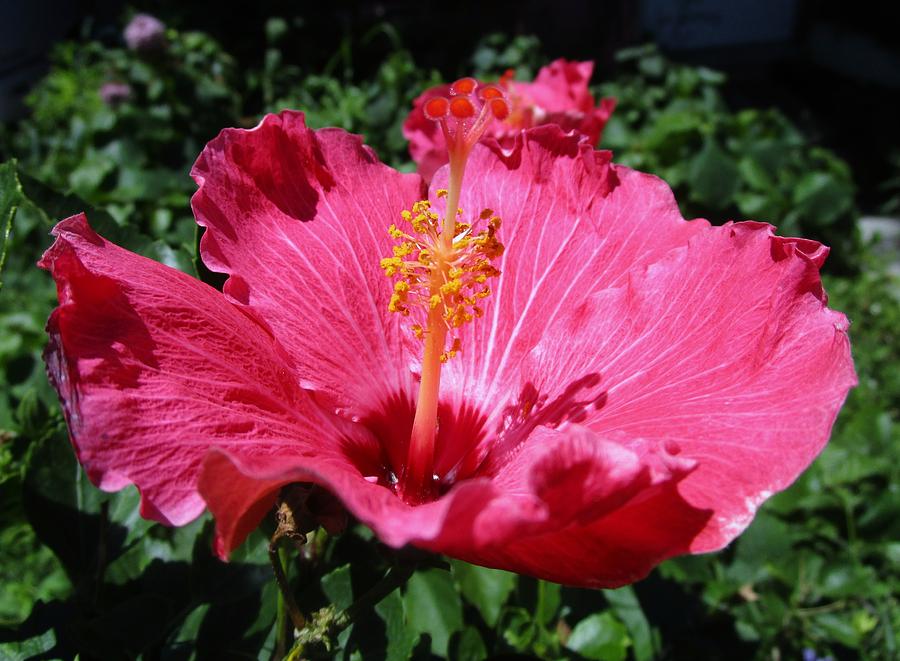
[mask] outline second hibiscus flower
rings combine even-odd
[[[615,99],[603,98],[597,105],[588,87],[594,68],[593,61],[577,62],[559,59],[540,69],[534,82],[522,82],[513,80],[511,72],[503,76],[497,83],[506,93],[512,107],[509,116],[489,126],[484,137],[496,139],[503,147],[511,146],[514,137],[520,130],[547,124],[556,124],[565,131],[574,131],[586,137],[595,147],[601,138],[603,129],[615,107]],[[417,164],[419,173],[427,180],[431,179],[437,169],[448,161],[446,143],[439,127],[425,116],[423,106],[431,97],[448,95],[450,85],[441,85],[426,90],[414,102],[414,107],[403,126],[404,135],[410,143],[410,155]]]

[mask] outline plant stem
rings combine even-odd
[[[287,580],[277,539],[273,539],[270,543],[268,549],[269,557],[284,607],[295,629],[300,630],[305,627],[306,621],[299,609],[294,598]]]
[[[443,315],[443,304],[429,310],[419,390],[407,458],[405,473],[402,477],[402,494],[408,502],[424,502],[432,497],[434,453],[438,424],[438,411],[441,373],[441,356],[445,349],[447,327]],[[439,295],[449,266],[445,261],[451,253],[456,229],[456,219],[463,177],[466,153],[462,157],[451,155],[447,203],[440,238],[442,256],[432,277],[431,295]]]
[[[405,584],[414,571],[414,565],[402,565],[393,568],[376,584],[349,607],[336,616],[332,629],[335,635],[351,624],[359,614],[375,606],[383,599],[396,589]]]

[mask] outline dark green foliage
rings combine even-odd
[[[673,188],[686,218],[706,217],[715,222],[750,219],[773,223],[784,236],[803,236],[819,240],[833,247],[832,268],[855,269],[859,250],[854,202],[855,188],[847,165],[826,149],[812,143],[779,110],[748,109],[732,113],[722,98],[723,75],[712,70],[672,64],[651,46],[621,52],[618,58],[622,72],[616,79],[599,85],[598,94],[617,98],[619,104],[604,132],[602,146],[613,150],[618,162],[663,177]]]
[[[792,488],[769,501],[744,536],[723,553],[672,560],[637,585],[613,591],[577,590],[419,553],[385,549],[360,525],[337,538],[314,534],[300,553],[283,549],[299,607],[310,620],[303,654],[352,659],[479,659],[500,654],[556,659],[801,658],[804,648],[836,658],[898,658],[900,522],[900,371],[898,287],[856,238],[853,177],[844,163],[806,136],[776,110],[730,110],[722,99],[723,77],[714,71],[671,64],[651,48],[622,54],[622,73],[599,88],[620,101],[601,145],[615,150],[617,161],[659,174],[671,183],[686,216],[706,214],[714,221],[746,217],[773,222],[782,232],[819,238],[834,246],[826,282],[833,306],[848,313],[860,386],[851,394],[826,451]],[[337,125],[362,134],[387,163],[410,168],[400,129],[412,99],[440,77],[420,69],[390,26],[380,26],[358,42],[339,43],[327,69],[309,72],[283,55],[285,40],[307,38],[302,21],[272,18],[259,38],[267,49],[261,69],[242,70],[208,35],[168,31],[168,50],[150,58],[92,43],[61,45],[52,72],[30,95],[31,118],[0,130],[0,147],[19,160],[0,164],[0,598],[0,658],[152,659],[269,658],[290,653],[289,629],[268,562],[267,541],[274,524],[268,520],[226,566],[212,556],[210,518],[175,530],[140,519],[135,488],[108,495],[92,487],[73,457],[58,403],[44,375],[41,356],[46,318],[56,302],[53,282],[33,265],[50,242],[49,229],[61,218],[85,210],[100,233],[121,244],[216,284],[221,284],[197,259],[198,234],[187,203],[194,187],[187,174],[202,145],[225,126],[254,125],[262,111],[291,107],[305,110],[312,126]],[[472,56],[475,75],[491,78],[510,68],[526,79],[542,64],[536,39],[487,36]],[[370,78],[358,79],[353,69],[373,44],[388,40],[393,50]],[[128,83],[131,97],[110,106],[99,95],[104,82]],[[402,588],[376,600],[381,579],[411,573]]]

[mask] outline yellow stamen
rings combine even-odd
[[[381,259],[381,266],[386,276],[395,280],[388,307],[390,311],[417,320],[409,326],[414,337],[425,344],[417,415],[413,428],[413,439],[420,438],[418,445],[412,440],[407,470],[412,473],[400,481],[408,500],[416,501],[427,498],[430,487],[439,382],[441,365],[457,357],[462,350],[461,328],[484,314],[479,304],[492,291],[484,284],[501,273],[491,262],[503,254],[503,246],[497,237],[500,220],[491,209],[482,210],[471,223],[461,222],[450,224],[436,213],[428,200],[420,200],[401,213],[402,224],[388,227],[388,234],[399,242],[392,247],[392,256]],[[447,231],[455,232],[447,248],[443,240]],[[449,197],[449,191],[438,190],[437,197]]]
[[[397,278],[389,304],[390,311],[406,316],[415,316],[417,321],[409,326],[414,336],[424,342],[420,385],[406,463],[399,480],[400,495],[408,502],[417,503],[430,499],[435,493],[433,472],[441,366],[462,352],[461,327],[484,314],[477,304],[491,293],[485,282],[501,273],[491,262],[503,255],[503,246],[496,237],[501,222],[492,209],[483,209],[470,223],[457,221],[465,215],[459,204],[465,166],[470,152],[493,118],[504,120],[510,109],[503,90],[493,85],[481,90],[475,79],[463,79],[450,86],[452,101],[441,98],[428,101],[422,109],[429,118],[438,122],[449,147],[448,188],[435,191],[436,198],[444,200],[445,216],[441,219],[429,200],[419,200],[400,214],[405,225],[391,225],[387,232],[400,243],[392,248],[392,256],[383,258],[380,265],[388,277]],[[484,226],[476,234],[475,226]]]

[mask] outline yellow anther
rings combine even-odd
[[[461,342],[456,330],[485,313],[478,303],[491,293],[485,285],[489,278],[496,277],[501,272],[490,262],[503,253],[503,247],[495,235],[501,220],[489,209],[484,209],[474,221],[482,226],[479,232],[471,222],[456,222],[450,247],[442,244],[443,221],[427,199],[414,202],[410,209],[401,212],[401,217],[413,230],[408,234],[392,223],[387,233],[398,242],[392,248],[392,256],[381,259],[381,267],[387,276],[395,279],[388,306],[390,311],[409,317],[414,310],[437,311],[446,327],[441,333],[448,331],[446,349],[439,357],[445,362],[461,352]],[[424,340],[433,329],[418,320],[409,326],[416,339]],[[435,191],[438,198],[447,198],[447,190]]]
[[[440,362],[445,363],[450,359],[456,356],[461,350],[461,341],[459,338],[455,338],[449,350],[444,352],[440,356]]]
[[[380,266],[385,271],[385,275],[389,277],[395,276],[402,266],[402,260],[398,257],[388,257],[381,259]]]
[[[413,252],[416,246],[411,242],[404,242],[400,244],[391,248],[395,257],[403,257],[407,256]]]
[[[391,313],[399,313],[406,317],[409,313],[409,309],[403,304],[405,297],[395,293],[390,299],[388,308]]]
[[[438,189],[436,192],[436,196],[439,198],[446,198],[448,194],[448,190],[446,189]]]
[[[453,279],[443,284],[440,289],[441,293],[446,296],[453,294],[458,294],[462,288],[463,284],[460,279]]]

